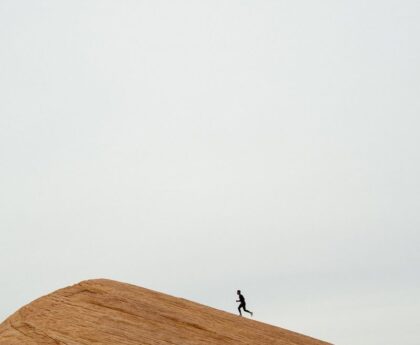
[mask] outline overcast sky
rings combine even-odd
[[[0,0],[0,320],[5,318],[25,304],[48,292],[86,279],[104,277],[147,287],[236,313],[235,290],[241,288],[256,319],[342,345],[419,345],[420,333],[419,133],[420,129],[420,4],[418,0],[278,1],[259,0],[123,1],[90,0],[48,1]]]

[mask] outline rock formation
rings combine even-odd
[[[328,343],[276,327],[215,309],[189,301],[131,285],[103,279],[85,281],[54,292],[35,301],[22,308],[6,320],[0,326],[0,345],[88,345],[92,344],[129,345],[221,345],[227,344],[234,345],[328,345]]]

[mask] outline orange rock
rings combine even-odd
[[[57,291],[32,302],[15,313],[0,325],[0,345],[86,345],[90,344],[129,345],[214,345],[230,344],[265,345],[328,345],[328,343],[276,327],[185,300],[131,285],[104,279],[86,281]]]

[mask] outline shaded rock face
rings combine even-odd
[[[0,345],[58,345],[116,344],[127,345],[199,345],[245,344],[250,345],[327,345],[328,343],[279,328],[241,317],[185,300],[131,285],[108,280],[101,279],[86,281],[57,291],[39,299],[22,308],[0,325]]]

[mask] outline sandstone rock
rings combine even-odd
[[[327,345],[328,343],[276,327],[185,300],[131,285],[104,279],[86,281],[57,291],[32,302],[15,313],[0,325],[0,345],[33,345],[38,344],[53,345],[88,345],[92,344],[133,345],[220,345],[224,344],[271,345]]]

